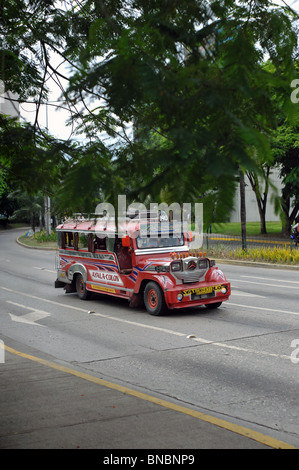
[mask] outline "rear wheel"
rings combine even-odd
[[[144,303],[147,311],[152,315],[158,316],[158,315],[162,314],[165,308],[165,302],[164,295],[160,287],[157,283],[153,282],[149,282],[146,286],[144,292]]]
[[[80,299],[85,300],[89,299],[91,294],[86,288],[86,285],[81,274],[78,274],[76,277],[76,291]]]

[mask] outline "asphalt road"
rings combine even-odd
[[[218,264],[232,283],[232,298],[216,311],[200,308],[169,313],[161,317],[149,316],[144,309],[130,309],[125,301],[98,295],[87,301],[80,301],[75,294],[65,294],[62,289],[54,289],[55,272],[55,252],[27,249],[15,243],[18,231],[0,233],[0,342],[5,349],[0,349],[0,448],[87,448],[110,449],[186,449],[299,447],[299,404],[298,395],[299,373],[299,310],[298,306],[299,270],[276,269]]]

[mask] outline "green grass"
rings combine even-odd
[[[241,236],[241,223],[228,223],[218,224],[214,223],[216,224],[212,224],[212,233],[219,233],[229,235]],[[281,222],[267,222],[266,225],[267,232],[267,236],[271,237],[276,236],[280,239],[282,236],[281,232],[282,228]],[[246,227],[246,236],[261,236],[260,222],[247,222]]]
[[[39,240],[34,237],[27,237],[23,235],[19,237],[19,241],[24,244],[30,247],[43,248],[51,249],[56,248],[57,248],[57,241],[49,240]]]

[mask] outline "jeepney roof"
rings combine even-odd
[[[142,217],[123,217],[117,221],[113,218],[103,217],[84,218],[79,216],[66,219],[64,222],[56,227],[56,231],[73,232],[94,233],[119,234],[123,235],[126,234],[131,235],[147,228],[153,227],[153,224],[159,224],[160,222],[158,217],[151,216],[150,218]],[[171,227],[167,226],[170,232],[172,232]],[[162,233],[158,228],[157,233]]]
[[[135,222],[129,221],[129,224],[121,226],[119,226],[118,231],[115,222],[98,221],[94,223],[85,221],[83,222],[66,222],[57,226],[56,231],[70,232],[93,233],[97,233],[116,234],[117,232],[121,234],[127,234],[129,235],[135,233],[140,232],[143,227],[140,222]],[[156,233],[162,233],[162,230],[157,230]],[[172,233],[171,227],[168,233]]]
[[[85,233],[100,232],[115,233],[116,226],[114,222],[107,222],[107,220],[92,221],[90,220],[83,220],[81,221],[67,221],[62,224],[58,225],[56,228],[57,231],[78,232],[87,232]]]

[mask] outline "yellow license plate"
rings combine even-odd
[[[213,292],[215,291],[219,291],[221,290],[223,286],[221,285],[217,285],[219,286],[209,286],[200,288],[190,289],[182,291],[182,294],[185,296],[193,294],[200,295],[208,294]]]

